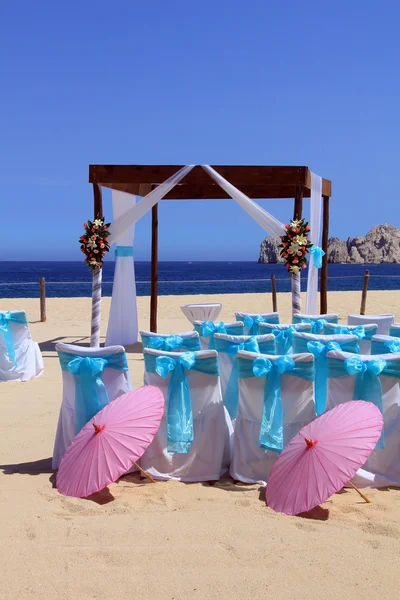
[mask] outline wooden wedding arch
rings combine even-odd
[[[294,198],[294,218],[301,218],[303,198],[310,197],[311,185],[311,173],[308,167],[302,166],[242,166],[234,165],[212,166],[218,173],[252,199],[275,199]],[[102,186],[144,197],[185,165],[89,165],[89,183],[93,183],[94,199],[94,216],[103,215],[102,200]],[[209,176],[200,166],[195,166],[162,200],[206,200],[231,198]],[[327,293],[328,263],[327,259],[329,224],[329,200],[331,196],[331,181],[322,178],[323,213],[322,248],[325,252],[322,263],[320,287],[320,313],[327,313]],[[150,330],[157,332],[158,257],[158,203],[152,209],[151,274]]]

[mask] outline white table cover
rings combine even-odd
[[[204,304],[187,304],[180,307],[182,311],[187,318],[192,324],[196,321],[216,321],[220,312],[222,308],[222,304],[218,303],[208,303]]]

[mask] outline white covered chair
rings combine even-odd
[[[269,356],[242,351],[238,352],[239,389],[239,403],[234,436],[232,461],[230,471],[232,478],[247,483],[266,483],[272,468],[282,450],[300,429],[315,418],[315,409],[313,395],[314,361],[312,354],[294,354],[290,356]]]
[[[288,324],[281,324],[259,323],[259,331],[260,335],[265,334],[272,334],[275,336],[276,354],[281,355],[293,353],[293,339],[295,331],[311,333],[312,325],[308,323]]]
[[[400,354],[370,355],[361,355],[355,356],[346,352],[333,351],[328,353],[328,392],[327,409],[331,409],[339,404],[353,400],[371,401],[379,407],[383,415],[384,424],[382,437],[362,468],[358,470],[353,480],[356,485],[363,487],[385,487],[389,485],[400,485],[400,390],[399,386],[400,374]]]
[[[312,315],[310,314],[299,313],[293,315],[293,323],[310,323],[312,326],[312,333],[317,334],[322,334],[323,332],[325,323],[338,323],[339,315],[335,313],[329,314]]]
[[[216,321],[222,308],[222,303],[205,303],[203,304],[187,304],[180,307],[182,311],[187,318],[192,324],[196,321],[209,321],[213,322]]]
[[[217,354],[215,350],[202,351],[194,353],[174,353],[145,349],[144,354],[146,377],[149,385],[153,385],[161,389],[166,400],[164,413],[160,427],[154,439],[140,460],[141,466],[154,478],[162,480],[172,479],[187,482],[214,481],[219,479],[222,474],[228,470],[230,461],[233,430],[230,418],[222,403]]]
[[[350,334],[359,336],[360,354],[371,354],[371,338],[376,335],[379,327],[375,324],[355,325],[343,325],[330,323],[326,322],[324,326],[324,335],[345,334]]]
[[[400,339],[392,336],[381,335],[377,334],[378,335],[373,336],[371,342],[371,354],[374,355],[392,353],[400,353]]]
[[[388,335],[390,328],[394,322],[394,314],[366,315],[360,315],[354,314],[348,316],[348,324],[357,326],[369,324],[376,324],[378,327],[378,334]]]
[[[400,337],[400,324],[398,323],[392,323],[394,324],[390,327],[389,334],[390,336],[395,337]]]
[[[265,354],[276,354],[275,336],[270,334],[255,336],[235,336],[224,334],[215,334],[215,348],[218,353],[218,358],[220,370],[221,387],[223,402],[234,424],[234,420],[237,412],[239,395],[238,385],[237,354],[240,350],[245,350]]]
[[[244,334],[244,326],[243,322],[237,321],[230,323],[219,322],[213,323],[210,321],[194,321],[194,328],[200,337],[200,345],[202,350],[211,349],[215,349],[214,335],[217,333],[222,333],[235,336],[239,336]]]
[[[38,344],[32,340],[32,339],[25,311],[5,311],[0,313],[0,381],[6,381],[10,380],[19,381],[27,381],[42,375],[44,368],[43,359]]]
[[[257,314],[255,313],[251,313],[235,312],[236,321],[240,321],[244,323],[244,331],[245,335],[259,335],[259,330],[258,325],[262,322],[274,324],[279,324],[280,320],[279,313],[277,312]]]
[[[201,350],[199,334],[195,331],[191,331],[177,334],[162,334],[141,330],[140,332],[143,348],[150,348],[165,351],[173,352],[196,351]]]
[[[357,336],[348,334],[326,335],[296,332],[294,335],[293,348],[295,353],[305,353],[310,352],[314,355],[315,365],[315,401],[316,413],[318,416],[324,413],[326,408],[327,388],[327,353],[331,350],[337,349],[358,354],[360,353],[359,340]]]
[[[132,389],[125,349],[120,346],[114,346],[103,348],[86,348],[65,344],[57,344],[56,349],[59,357],[63,379],[63,393],[53,453],[52,469],[57,469],[65,452],[75,436],[88,421],[100,410],[111,401]]]

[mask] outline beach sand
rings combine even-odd
[[[138,600],[236,599],[313,600],[376,598],[400,598],[400,490],[366,490],[373,503],[368,505],[352,490],[338,494],[303,518],[276,514],[265,506],[263,490],[257,485],[235,485],[227,476],[215,485],[168,482],[154,484],[143,482],[135,475],[126,477],[96,496],[95,501],[62,497],[54,487],[54,475],[51,470],[51,456],[62,391],[61,373],[54,348],[56,342],[87,344],[90,327],[90,299],[47,299],[47,323],[39,323],[39,299],[2,299],[1,310],[21,308],[27,311],[33,337],[41,345],[46,370],[41,378],[25,383],[2,383],[0,394],[0,599],[5,600],[41,599],[52,600],[121,599]],[[223,302],[222,319],[232,321],[234,311],[262,312],[271,311],[271,297],[265,294],[159,297],[159,331],[177,333],[192,329],[178,307],[187,302]],[[400,321],[399,301],[400,292],[373,292],[368,293],[368,313],[393,312]],[[339,312],[345,324],[347,314],[359,311],[360,292],[334,292],[329,294],[329,311]],[[128,356],[133,385],[142,385],[143,364],[139,348],[132,348]],[[290,294],[278,294],[278,304],[282,323],[290,318]],[[141,328],[149,328],[149,299],[141,297],[138,301]],[[102,332],[105,336],[110,299],[103,299]]]

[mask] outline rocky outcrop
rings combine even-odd
[[[328,248],[328,262],[333,263],[354,263],[359,264],[400,263],[400,230],[391,225],[383,224],[372,228],[366,235],[353,238],[349,238],[345,241],[335,237],[329,239]],[[283,261],[279,255],[279,250],[278,246],[280,242],[279,238],[272,237],[268,237],[261,242],[259,262],[264,263],[282,263]]]

